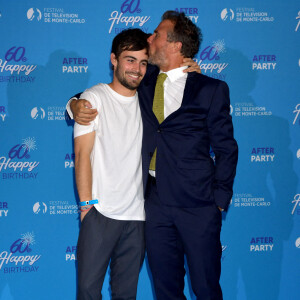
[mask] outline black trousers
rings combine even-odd
[[[131,300],[136,299],[137,286],[139,273],[144,257],[145,250],[144,231],[144,221],[122,221],[108,218],[99,213],[94,207],[87,214],[83,220],[80,230],[77,249],[78,271],[78,291],[77,300],[97,300],[102,299],[101,290],[109,262],[111,271],[110,277],[111,293],[112,299],[117,300]]]
[[[185,271],[184,264],[184,256],[186,256],[191,282],[192,289],[198,300],[222,300],[222,292],[219,283],[221,268],[221,252],[220,234],[222,217],[220,211],[214,203],[195,208],[183,208],[168,206],[164,205],[159,196],[154,178],[149,183],[149,192],[145,200],[146,222],[145,231],[147,255],[149,264],[152,274],[155,291],[157,300],[181,300],[186,299],[183,292]]]

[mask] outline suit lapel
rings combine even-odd
[[[193,101],[193,94],[197,83],[198,84],[199,84],[199,80],[197,78],[197,73],[193,72],[189,73],[187,78],[183,96],[182,103],[178,110],[177,110],[169,115],[163,122],[164,123],[169,122],[167,121],[171,120],[177,116],[181,111],[189,102]]]
[[[157,124],[158,124],[158,121],[152,110],[154,96],[155,88],[157,77],[159,73],[159,69],[150,65],[148,69],[147,73],[138,91],[139,92],[140,106],[143,106],[145,112],[151,120]]]
[[[197,73],[193,72],[194,73],[188,73],[188,75],[184,91],[182,103],[181,107],[186,105],[188,102],[193,100],[192,94],[193,95],[196,85],[197,83],[199,86],[199,77],[197,81]]]

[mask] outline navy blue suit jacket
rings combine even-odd
[[[156,182],[160,200],[166,205],[180,207],[198,207],[212,203],[226,210],[232,197],[232,188],[235,175],[238,153],[238,147],[233,135],[233,128],[230,110],[229,89],[225,82],[196,73],[189,73],[185,88],[181,107],[159,124],[152,110],[153,99],[156,81],[159,69],[150,65],[138,91],[144,129],[142,151],[143,173],[143,179],[145,198],[147,198],[147,186],[150,160],[157,146],[156,172]],[[210,146],[215,154],[215,164],[210,156]]]

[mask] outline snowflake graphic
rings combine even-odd
[[[216,50],[216,51],[218,54],[226,52],[225,46],[225,42],[223,38],[222,40],[218,40],[214,42],[213,41],[213,46]]]
[[[28,137],[28,138],[22,140],[23,142],[23,147],[28,149],[30,153],[31,150],[35,150],[37,149],[36,144],[35,138]]]
[[[31,233],[29,232],[26,233],[21,235],[22,237],[21,239],[23,244],[27,244],[28,246],[31,245],[35,244],[34,234],[32,231]]]

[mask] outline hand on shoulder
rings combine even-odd
[[[80,99],[78,100],[73,100],[70,105],[70,107],[74,117],[74,119],[78,124],[83,125],[90,125],[90,122],[94,120],[98,114],[97,109],[93,109],[91,103],[88,101],[84,99]]]

